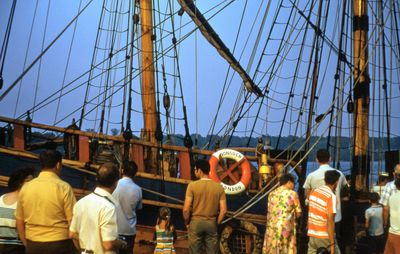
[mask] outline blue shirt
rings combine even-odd
[[[378,205],[379,206],[372,206],[365,211],[365,218],[369,220],[369,226],[368,231],[369,235],[374,236],[379,236],[383,234],[384,233],[383,224],[383,210],[382,206]]]
[[[124,176],[123,178],[119,180],[116,188],[113,193],[114,198],[119,204],[117,207],[117,215],[118,233],[121,235],[136,235],[136,225],[137,221],[136,210],[142,208],[142,191],[140,187],[134,183],[132,179]]]

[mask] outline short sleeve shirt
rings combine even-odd
[[[390,221],[390,225],[389,232],[396,235],[400,236],[400,190],[395,189],[390,197],[388,201]]]
[[[383,224],[383,208],[380,206],[372,206],[365,211],[365,218],[369,220],[369,226],[368,231],[369,235],[374,236],[379,236],[383,234],[384,233]]]
[[[110,193],[100,188],[96,188],[94,192],[79,200],[75,205],[73,217],[70,228],[70,231],[78,234],[80,246],[83,249],[92,251],[97,254],[110,254],[116,252],[104,252],[102,245],[102,241],[112,241],[118,239],[117,224],[117,219],[115,206],[116,202]]]
[[[192,209],[191,220],[215,220],[218,214],[219,208],[219,202],[226,199],[225,193],[223,187],[219,184],[210,179],[200,179],[189,184],[186,191],[186,197],[192,198]]]
[[[382,206],[386,206],[388,205],[388,201],[393,192],[395,192],[396,188],[394,181],[390,181],[392,182],[387,183],[384,188],[380,199],[380,204],[384,205]]]
[[[337,212],[335,218],[335,222],[337,222],[341,221],[342,217],[341,210],[341,191],[346,185],[347,187],[347,182],[345,177],[342,172],[338,170],[333,168],[326,164],[325,164],[323,165],[322,165],[316,170],[308,175],[306,179],[305,183],[303,186],[304,189],[315,189],[325,184],[325,172],[331,170],[335,170],[340,173],[340,177],[338,183],[338,185],[335,191],[336,198],[337,202],[336,205]]]
[[[48,171],[42,171],[38,177],[25,184],[22,188],[19,194],[19,200],[17,204],[16,214],[16,218],[25,222],[25,230],[26,238],[32,241],[44,242],[65,240],[69,238],[68,230],[69,222],[72,218],[73,207],[76,201],[73,191],[70,185],[59,178],[54,172]]]
[[[136,210],[142,208],[142,190],[138,185],[134,183],[132,179],[128,177],[124,177],[118,181],[118,184],[112,195],[119,205],[117,209],[117,218],[118,228],[119,234],[126,235],[136,235],[136,225],[137,221]]]
[[[312,191],[309,198],[309,206],[308,229],[308,235],[315,238],[327,239],[329,238],[328,231],[328,215],[331,214],[336,213],[336,196],[328,186],[324,185]]]

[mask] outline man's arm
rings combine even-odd
[[[78,250],[82,249],[80,247],[79,241],[79,237],[78,233],[70,231],[69,232],[69,237],[71,238],[76,249]]]
[[[185,225],[188,226],[190,222],[190,210],[193,198],[190,196],[186,196],[185,199],[183,209],[183,216]]]
[[[25,224],[24,220],[18,219],[16,219],[16,226],[19,237],[24,246],[28,245],[27,244],[25,233]]]
[[[389,196],[390,198],[392,190],[391,186],[392,182],[390,182],[386,184],[383,190],[379,203],[384,206],[387,206],[388,204]]]
[[[217,220],[218,225],[219,224],[221,224],[226,214],[227,210],[227,208],[226,199],[221,199],[219,202],[219,212]]]
[[[327,224],[328,228],[328,234],[330,245],[330,250],[331,254],[334,254],[335,252],[335,220],[334,222],[335,217],[335,213],[329,213],[328,216]]]
[[[305,204],[308,205],[309,201],[309,197],[311,193],[312,189],[308,188],[310,189],[306,189],[306,197]]]
[[[383,207],[383,226],[386,228],[388,225],[390,211],[389,210],[389,205],[388,207],[387,205]]]
[[[71,186],[67,185],[64,195],[64,211],[66,218],[68,222],[68,226],[70,226],[72,221],[74,205],[76,204],[76,199],[73,190]]]

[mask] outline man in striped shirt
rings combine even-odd
[[[324,247],[330,250],[330,254],[341,254],[335,239],[335,226],[336,204],[336,197],[334,193],[340,177],[340,173],[335,170],[330,170],[325,172],[325,185],[311,191],[309,198],[309,206],[308,229],[308,236],[310,237],[308,247],[308,254],[315,254],[318,248]]]

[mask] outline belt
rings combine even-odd
[[[81,249],[81,254],[93,254],[95,253],[91,250]]]

